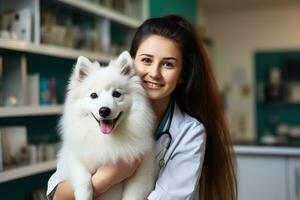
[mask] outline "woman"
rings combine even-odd
[[[204,48],[192,25],[182,17],[171,15],[166,17],[154,18],[145,21],[137,30],[132,42],[130,52],[134,60],[137,72],[141,77],[142,83],[148,95],[159,123],[155,136],[157,140],[156,149],[156,159],[159,170],[155,187],[147,199],[153,200],[184,199],[200,200],[224,199],[229,200],[237,198],[235,170],[235,162],[227,126],[215,79]],[[131,176],[139,165],[139,160],[128,164],[121,161],[115,165],[101,167],[92,178],[95,196],[100,195],[112,186]],[[49,181],[48,192],[52,194],[54,199],[70,199],[74,198],[72,189],[67,182],[61,182]],[[53,189],[57,185],[56,190]]]

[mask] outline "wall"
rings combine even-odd
[[[174,0],[170,1],[164,0],[149,0],[150,6],[149,5],[150,10],[149,15],[150,13],[150,17],[154,17],[166,15],[171,14],[178,14],[184,16],[193,23],[195,24],[196,20],[196,0],[184,0],[186,1],[180,0]]]
[[[220,88],[229,91],[228,105],[229,109],[229,116],[232,129],[244,129],[243,135],[237,136],[243,139],[250,140],[255,138],[254,107],[254,94],[253,90],[254,82],[253,72],[254,66],[254,53],[256,50],[273,49],[300,49],[300,6],[280,6],[282,7],[247,9],[215,11],[205,12],[205,24],[208,34],[214,40],[213,55],[213,62],[217,78]],[[238,86],[244,83],[250,85],[250,96],[241,96],[241,87]],[[240,76],[237,79],[236,75]],[[239,125],[236,124],[239,120]],[[241,123],[243,127],[240,127]]]

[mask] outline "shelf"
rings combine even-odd
[[[58,1],[63,3],[81,10],[84,11],[91,13],[97,16],[104,17],[105,17],[112,20],[116,22],[118,22],[124,25],[131,26],[129,27],[135,28],[139,26],[140,22],[139,20],[133,18],[121,13],[114,11],[110,9],[94,3],[89,2],[85,0],[58,0]]]
[[[259,101],[257,101],[257,103],[259,106],[274,107],[280,107],[295,106],[300,106],[300,102],[281,102],[273,103],[275,102],[266,103]]]
[[[8,181],[13,180],[20,178],[29,176],[48,171],[53,170],[56,168],[56,161],[52,160],[50,161],[48,161],[31,165],[20,167],[3,171],[4,172],[0,172],[0,183]]]
[[[96,60],[104,62],[108,62],[112,59],[116,57],[115,56],[96,52],[85,51],[81,50],[77,50],[69,48],[52,45],[44,44],[38,45],[19,40],[12,40],[0,39],[0,48],[5,49],[19,51],[37,54],[66,58],[76,59],[81,55],[88,57],[89,59]]]
[[[31,116],[50,115],[56,115],[61,113],[63,108],[63,106],[59,105],[51,105],[49,106],[29,106],[11,107],[0,107],[0,117],[14,117]]]

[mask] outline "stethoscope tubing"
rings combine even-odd
[[[171,102],[171,111],[167,126],[166,130],[161,133],[158,139],[159,141],[162,136],[167,135],[168,137],[168,141],[165,147],[165,149],[162,157],[159,161],[159,165],[160,169],[166,166],[168,162],[168,158],[166,161],[165,158],[166,154],[168,150],[171,145],[172,141],[172,136],[170,132],[170,128],[172,123],[173,117],[175,106],[174,107],[174,102]]]

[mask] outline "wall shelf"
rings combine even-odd
[[[0,118],[7,117],[15,117],[34,116],[53,115],[56,115],[61,113],[63,108],[63,106],[59,105],[52,105],[48,106],[29,106],[11,107],[0,107]]]
[[[97,16],[104,17],[105,17],[116,22],[118,22],[127,26],[134,28],[138,27],[140,23],[140,21],[138,20],[121,13],[117,12],[105,7],[99,5],[94,3],[89,2],[85,0],[80,0],[82,1],[76,0],[58,0],[58,1],[63,3],[81,10],[87,12],[91,13]]]
[[[4,172],[0,172],[0,183],[2,183],[8,181],[13,180],[24,177],[37,174],[39,173],[46,172],[50,170],[54,170],[56,167],[56,161],[52,160],[50,161],[48,161],[40,163],[15,168],[3,171]]]
[[[83,55],[89,58],[89,59],[96,60],[104,62],[108,62],[112,59],[116,57],[115,56],[107,54],[96,52],[77,50],[69,48],[52,45],[44,44],[38,45],[18,40],[12,40],[0,39],[0,48],[3,49],[19,51],[30,53],[59,57],[64,58],[76,59],[81,55]]]

